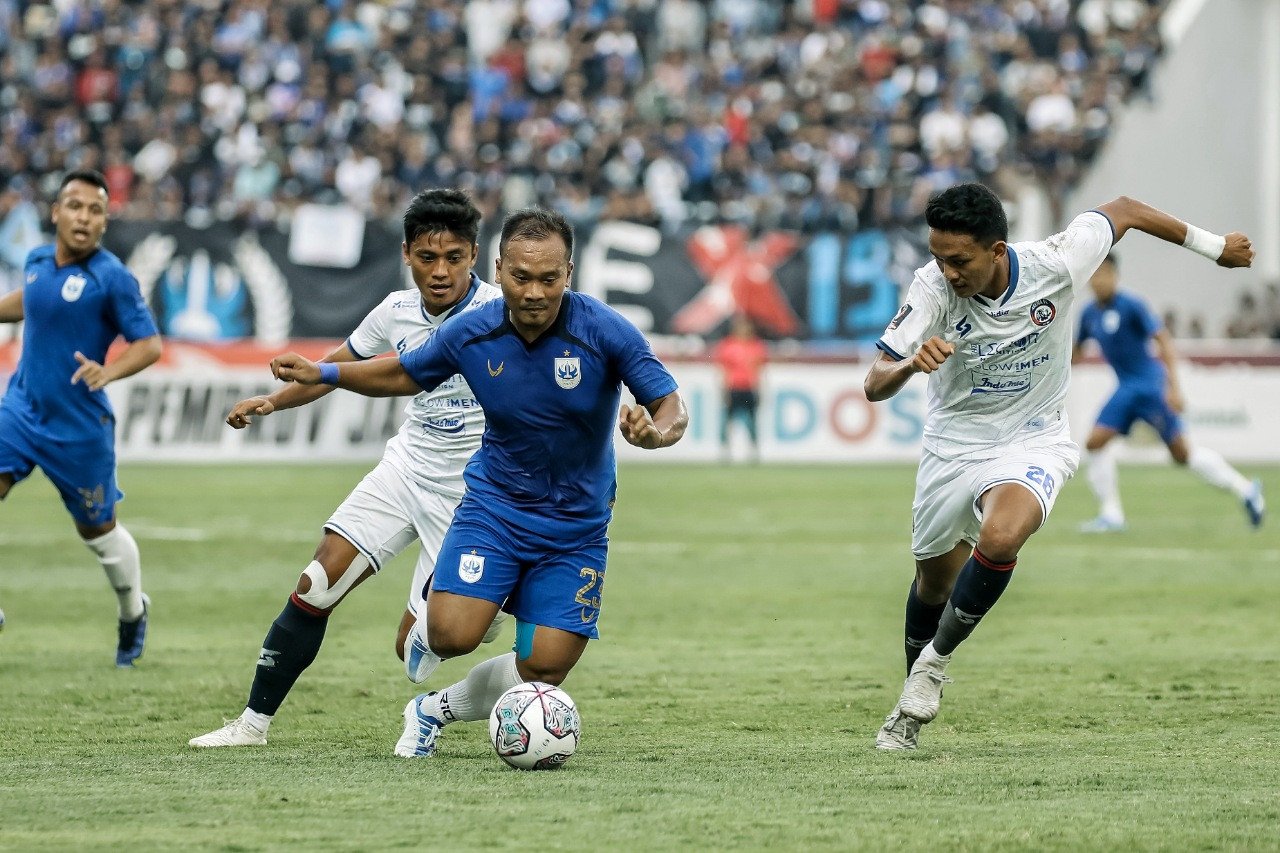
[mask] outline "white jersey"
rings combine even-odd
[[[1009,245],[1010,285],[999,300],[957,297],[935,262],[917,270],[906,300],[877,346],[895,360],[912,357],[924,341],[936,335],[956,345],[956,352],[929,376],[923,447],[944,459],[994,459],[1010,444],[1047,443],[1070,440],[1064,402],[1068,384],[1072,343],[1071,310],[1075,287],[1085,285],[1111,249],[1115,236],[1109,219],[1096,210],[1078,215],[1065,230],[1042,241]]]
[[[484,413],[466,381],[459,375],[454,375],[437,387],[415,395],[406,407],[406,418],[399,431],[387,444],[383,459],[392,463],[415,481],[453,497],[460,498],[464,490],[462,471],[479,446],[485,425]],[[439,317],[427,314],[416,288],[393,292],[368,314],[345,343],[358,358],[368,358],[387,352],[403,353],[423,345],[448,318],[502,297],[500,289],[480,280],[473,273],[471,287],[461,302]]]

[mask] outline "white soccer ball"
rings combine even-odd
[[[527,770],[550,769],[560,766],[575,752],[580,739],[580,718],[573,700],[561,688],[542,682],[526,682],[509,689],[497,701],[490,716],[489,725],[490,738],[499,757],[513,767]]]

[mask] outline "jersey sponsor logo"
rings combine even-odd
[[[402,354],[407,350],[407,337],[402,337],[397,341],[396,341],[394,346],[397,353]]]
[[[580,357],[556,357],[555,362],[555,378],[558,385],[566,390],[576,388],[581,380]]]
[[[74,274],[67,277],[62,286],[61,293],[63,299],[68,302],[73,302],[79,299],[87,282],[83,276]]]
[[[423,420],[424,426],[437,432],[452,434],[459,434],[463,432],[465,427],[464,419],[460,417],[436,417]]]
[[[461,555],[459,565],[459,578],[467,584],[473,584],[479,581],[483,574],[485,557],[473,552]]]
[[[958,336],[962,338],[972,331],[973,327],[969,322],[967,315],[966,315],[957,322],[954,328],[958,335]]]
[[[1044,327],[1050,324],[1054,319],[1056,315],[1056,309],[1053,303],[1047,299],[1041,299],[1030,307],[1029,313],[1031,321],[1037,326]]]
[[[904,304],[890,322],[888,326],[888,330],[896,330],[900,325],[912,311],[913,307],[909,304]]]
[[[493,367],[490,360],[486,358],[486,365],[490,376],[495,378],[499,376],[503,371],[505,363],[503,360],[496,368]]]

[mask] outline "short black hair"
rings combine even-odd
[[[405,244],[412,244],[420,235],[448,232],[472,245],[477,243],[481,216],[480,212],[467,194],[461,190],[439,188],[422,191],[413,197],[406,209],[403,218]]]
[[[566,249],[566,258],[571,260],[573,249],[573,230],[567,219],[558,212],[538,207],[527,207],[510,213],[504,220],[500,236],[499,253],[503,254],[508,243],[514,239],[545,239],[557,233],[563,241]]]
[[[929,227],[939,231],[970,235],[975,241],[988,245],[1008,240],[1008,225],[1007,218],[999,198],[986,186],[976,183],[967,183],[950,187],[931,198],[926,206],[925,217]]]
[[[101,172],[90,169],[78,169],[65,174],[59,186],[58,197],[68,184],[77,181],[84,182],[96,186],[109,194],[107,180]]]

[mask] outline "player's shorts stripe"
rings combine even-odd
[[[369,560],[376,572],[381,571],[381,563],[372,551],[361,543],[352,535],[339,525],[330,521],[325,523],[325,528],[334,532],[341,536],[349,542]]]
[[[897,362],[905,359],[905,356],[898,353],[894,350],[882,339],[876,343],[876,347],[884,352]]]

